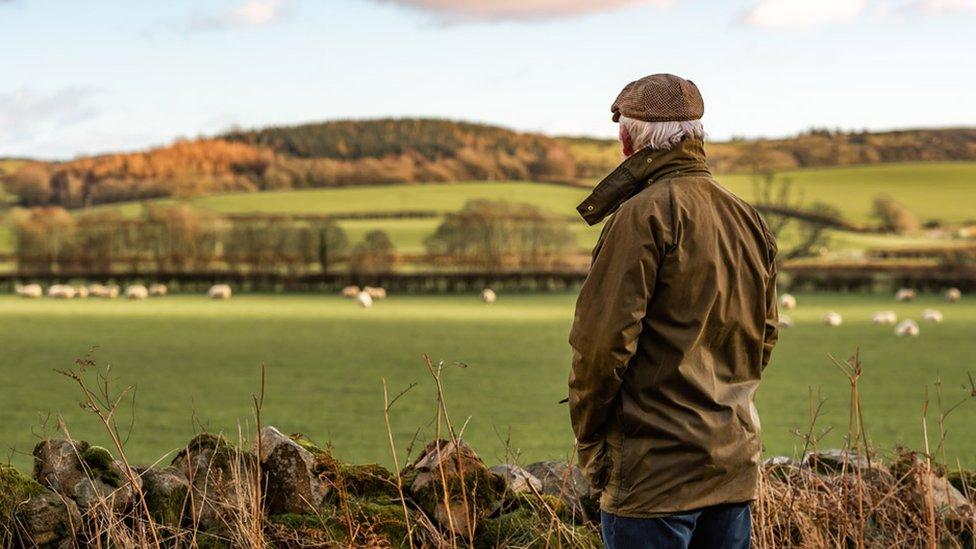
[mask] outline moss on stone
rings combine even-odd
[[[319,513],[314,515],[289,513],[269,516],[269,522],[297,531],[313,531],[326,538],[351,544],[354,540],[349,540],[350,530],[350,519],[358,536],[383,538],[396,547],[410,545],[407,541],[408,529],[401,504],[388,500],[365,500],[358,498],[352,498],[339,505],[326,505]]]
[[[302,433],[295,433],[290,436],[290,439],[300,446],[314,455],[324,454],[328,452],[309,439]]]
[[[17,506],[32,497],[38,496],[46,492],[45,488],[34,480],[22,474],[10,465],[0,464],[0,532],[4,528],[11,525]]]
[[[174,458],[172,462],[175,465],[189,454],[202,451],[211,451],[210,467],[226,472],[229,472],[234,461],[242,456],[242,452],[233,444],[223,436],[210,433],[200,433],[191,440]]]
[[[80,453],[80,456],[92,478],[99,480],[114,488],[121,486],[122,482],[118,469],[115,465],[113,455],[106,449],[99,446],[90,446]]]
[[[586,549],[603,547],[599,532],[594,528],[583,526],[572,526],[562,523],[554,523],[552,516],[542,516],[536,510],[529,507],[523,507],[494,518],[483,519],[480,523],[472,544],[478,549],[515,546],[530,549],[539,549],[563,546]]]
[[[448,476],[446,487],[450,501],[461,501],[465,496],[474,509],[486,510],[503,497],[506,489],[504,479],[485,468],[475,468],[465,471],[462,478],[454,474]],[[431,482],[420,491],[411,491],[410,495],[421,507],[429,512],[444,500],[444,488],[440,475],[433,471]]]
[[[143,491],[149,510],[155,521],[161,524],[169,526],[179,526],[187,513],[188,497],[188,485],[179,483],[167,486],[160,482],[160,475],[170,474],[176,475],[176,471],[153,472],[143,475]]]
[[[521,509],[530,509],[543,518],[550,517],[553,512],[561,521],[570,522],[574,520],[572,507],[568,504],[561,497],[545,494],[537,494],[526,492],[515,494],[508,492],[502,502],[503,509],[507,511],[513,511]]]

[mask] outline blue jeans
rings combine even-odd
[[[719,505],[657,518],[640,519],[622,517],[601,511],[601,528],[606,549],[746,549],[750,548],[751,524],[749,503]]]

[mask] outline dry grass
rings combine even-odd
[[[261,466],[251,453],[240,449],[259,444],[264,387],[254,396],[254,430],[240,429],[237,444],[213,450],[228,459],[217,466],[213,459],[201,473],[204,478],[189,477],[191,486],[180,506],[182,516],[163,525],[151,511],[138,469],[131,468],[125,453],[126,432],[116,422],[117,412],[130,390],[112,393],[110,371],[98,369],[90,358],[79,361],[75,368],[62,372],[80,388],[84,407],[93,413],[109,434],[123,475],[116,490],[100,498],[85,511],[74,547],[253,547],[338,548],[342,547],[479,548],[486,547],[567,548],[600,546],[596,525],[560,499],[531,490],[518,496],[505,495],[498,508],[487,509],[481,486],[452,480],[466,477],[462,438],[467,421],[458,426],[451,418],[442,385],[443,362],[435,365],[425,356],[425,365],[438,395],[433,412],[437,441],[434,452],[457,452],[438,461],[437,497],[444,508],[457,510],[438,517],[424,511],[410,490],[409,466],[401,470],[399,454],[388,426],[397,402],[412,386],[391,397],[384,379],[383,389],[390,450],[395,464],[396,496],[382,502],[362,500],[347,490],[341,477],[333,481],[334,503],[303,515],[269,517],[265,510]],[[859,383],[863,370],[858,355],[835,364],[850,382],[850,416],[844,458],[831,463],[814,459],[822,433],[816,422],[824,402],[811,398],[809,429],[797,434],[804,442],[801,459],[768,463],[762,469],[758,497],[753,507],[753,543],[758,548],[802,547],[973,547],[975,517],[972,505],[950,505],[948,472],[956,471],[961,479],[973,479],[976,475],[948,465],[945,449],[945,419],[969,398],[944,406],[941,383],[936,383],[935,400],[921,403],[921,426],[929,442],[921,453],[899,449],[883,461],[871,448],[860,401]],[[16,526],[0,535],[2,548],[19,547]],[[199,519],[208,509],[219,519],[204,530]],[[507,462],[518,462],[506,443]],[[117,504],[126,493],[132,494],[128,505]],[[961,484],[968,499],[971,482]],[[970,379],[971,397],[976,397],[976,385]],[[71,441],[70,432],[63,426],[63,437]],[[95,479],[97,472],[86,469],[85,473]],[[928,418],[936,417],[932,430]]]

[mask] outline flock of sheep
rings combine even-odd
[[[128,299],[137,300],[143,300],[152,297],[159,297],[167,295],[168,289],[165,284],[154,283],[147,286],[140,284],[127,285],[122,293],[120,286],[113,284],[109,285],[95,284],[74,286],[66,284],[55,284],[49,287],[46,296],[59,299],[92,298],[114,299],[123,296]],[[46,294],[39,284],[18,285],[14,287],[17,295],[26,298],[39,298]],[[231,286],[224,284],[212,285],[207,294],[212,299],[229,299],[232,294]]]
[[[913,319],[906,319],[899,322],[896,313],[892,311],[877,311],[872,316],[872,323],[878,325],[894,325],[894,335],[914,337],[919,335],[920,329],[918,322]],[[931,323],[942,323],[944,314],[935,309],[926,309],[922,311],[922,320]],[[825,314],[822,318],[823,325],[834,327],[840,326],[843,322],[842,316],[838,313],[833,311]],[[785,294],[780,297],[780,309],[791,310],[797,307],[797,301],[794,295]],[[900,302],[912,301],[915,297],[915,291],[907,288],[897,290],[895,297]],[[958,302],[963,295],[958,288],[950,288],[945,293],[945,298],[950,303]],[[787,315],[781,314],[779,320],[780,327],[788,328],[793,326],[793,320]]]
[[[344,297],[357,300],[355,301],[363,308],[371,308],[375,300],[387,298],[387,291],[381,287],[377,287],[365,286],[361,288],[355,285],[351,285],[342,289],[341,294]],[[491,288],[486,288],[481,293],[481,300],[486,304],[491,304],[495,302],[497,298],[496,294]]]

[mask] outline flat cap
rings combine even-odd
[[[704,111],[704,103],[697,86],[691,81],[669,74],[654,74],[629,83],[622,90],[611,107],[613,122],[618,122],[621,115],[631,118],[651,122],[696,120],[702,118]]]

